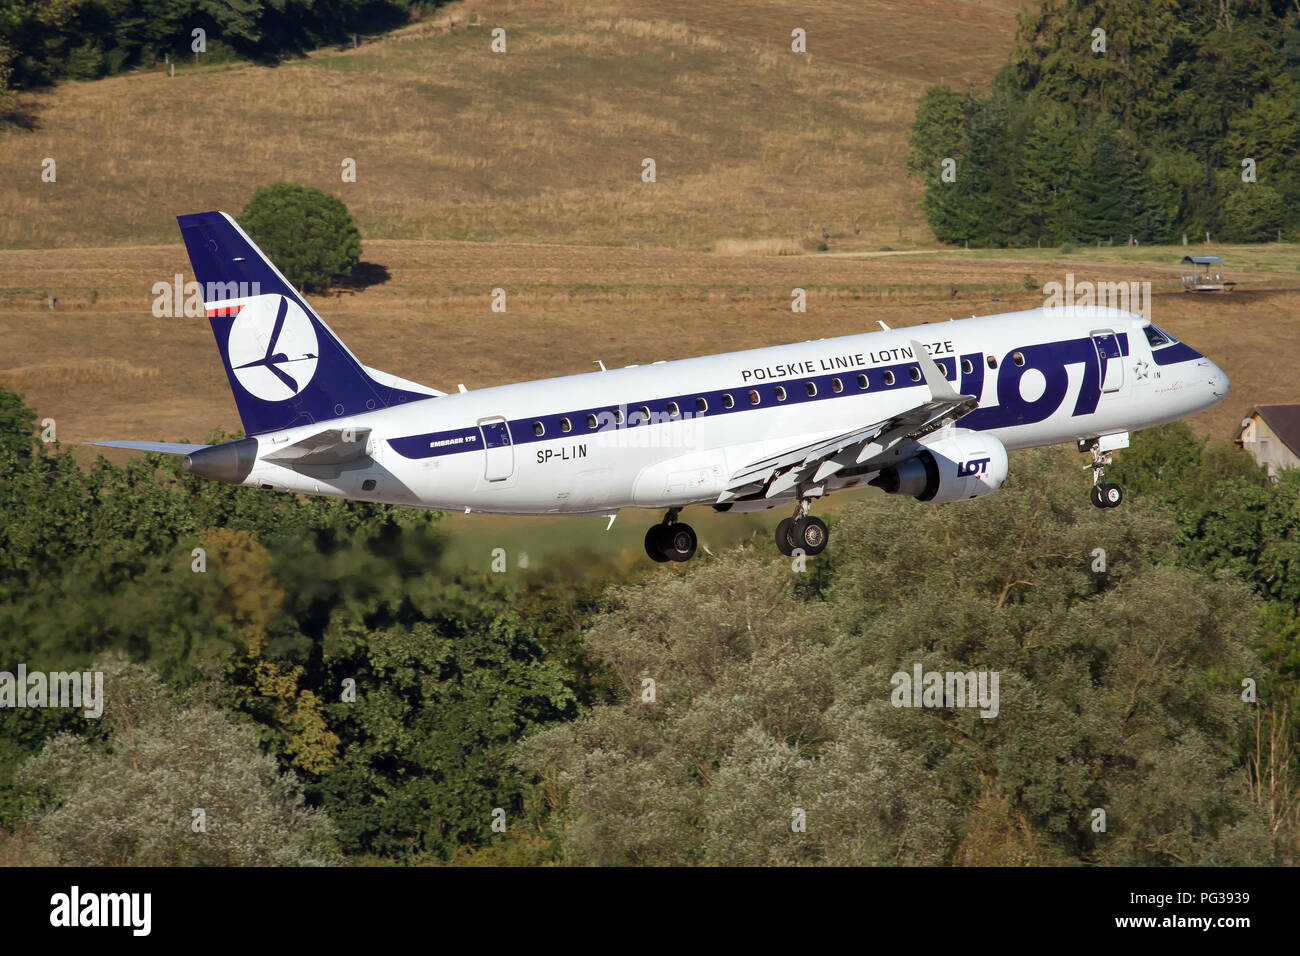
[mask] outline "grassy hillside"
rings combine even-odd
[[[1009,44],[1017,0],[795,4],[789,0],[761,0],[740,6],[714,2],[467,3],[355,50],[326,51],[277,67],[180,65],[173,79],[160,69],[23,96],[24,125],[0,130],[0,249],[175,242],[175,214],[212,208],[240,210],[254,188],[281,177],[331,190],[345,199],[368,237],[664,246],[701,249],[731,237],[820,238],[822,231],[866,247],[927,239],[914,186],[900,178],[907,128],[916,96],[930,82],[985,84]],[[807,30],[808,53],[790,53],[791,30]],[[491,29],[506,29],[507,53],[490,52]],[[657,183],[641,182],[642,159],[656,160]],[[357,182],[341,182],[341,161],[356,159]],[[39,181],[46,157],[56,160],[57,183]]]

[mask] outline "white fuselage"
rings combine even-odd
[[[1180,342],[1151,348],[1140,316],[1108,308],[1061,308],[1002,314],[513,384],[431,398],[331,422],[331,427],[369,429],[367,454],[357,465],[293,469],[260,457],[319,429],[313,425],[257,436],[259,459],[243,484],[427,508],[515,514],[610,514],[624,507],[671,508],[716,501],[733,475],[760,458],[881,421],[915,404],[918,389],[924,389],[909,342],[921,341],[957,391],[977,396],[980,406],[955,425],[992,434],[1011,450],[1123,433],[1183,418],[1212,405],[1227,393],[1227,378],[1212,362]],[[865,482],[870,475],[851,474],[829,482],[828,491]]]

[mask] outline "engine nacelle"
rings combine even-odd
[[[920,501],[946,503],[982,497],[1000,488],[1008,475],[1008,461],[1006,449],[996,437],[967,429],[953,429],[918,440],[919,452],[883,470],[868,483],[881,488],[887,493],[911,495]]]

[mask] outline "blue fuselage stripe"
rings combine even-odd
[[[614,428],[632,428],[699,417],[713,417],[923,386],[923,377],[915,361],[865,369],[857,368],[831,374],[745,384],[734,388],[691,393],[616,406],[607,405],[508,421],[509,440],[498,432],[489,432],[489,445],[526,444],[591,435]],[[1094,339],[1085,338],[1025,347],[1007,354],[995,374],[999,404],[977,409],[962,418],[962,427],[984,430],[1044,420],[1060,406],[1068,380],[1066,365],[1083,362],[1084,379],[1073,415],[1089,414],[1096,409],[1102,383]],[[472,426],[389,439],[390,446],[406,459],[422,459],[479,450],[485,446],[478,427]],[[958,361],[964,362],[959,389],[964,394],[982,395],[986,369],[984,353],[976,352],[934,359],[949,381],[958,379]],[[1020,399],[1019,377],[1032,368],[1044,373],[1049,384],[1043,396],[1031,404]],[[1117,334],[1120,355],[1129,355],[1128,334]],[[1200,354],[1180,344],[1174,347],[1188,354],[1172,361],[1200,358]],[[703,411],[697,407],[699,398],[707,404]],[[669,405],[676,405],[677,413],[670,416]],[[731,407],[725,405],[725,396],[731,396]],[[751,399],[751,392],[759,396],[756,404]],[[562,430],[566,419],[570,430]],[[591,428],[589,415],[597,424]],[[1021,356],[1021,365],[1012,357]],[[865,376],[866,388],[859,382]]]

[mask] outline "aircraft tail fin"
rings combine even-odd
[[[365,368],[276,267],[228,214],[216,211],[177,217],[196,280],[203,288],[205,307],[244,429],[248,436],[331,420],[435,396],[441,393]]]

